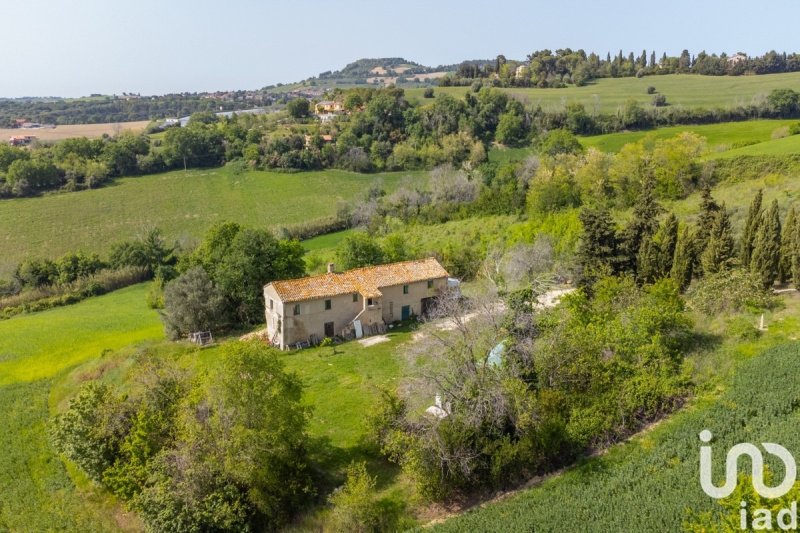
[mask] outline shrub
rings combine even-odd
[[[341,532],[352,532],[356,533],[369,532],[377,530],[381,520],[381,510],[374,498],[376,479],[368,474],[365,462],[358,463],[352,462],[347,469],[347,477],[345,483],[335,491],[328,500],[333,507],[331,513],[333,530]]]
[[[434,89],[431,87],[429,87],[424,90],[423,95],[424,98],[433,98],[434,96]]]
[[[652,95],[656,93],[656,88],[653,86],[648,86],[646,91],[648,95]]]
[[[708,316],[713,316],[727,312],[733,312],[748,309],[752,310],[767,309],[773,307],[776,302],[770,292],[765,289],[759,276],[745,269],[738,268],[722,272],[708,275],[692,284],[687,292],[688,306]]]
[[[661,94],[657,94],[653,96],[652,101],[652,105],[655,107],[663,107],[667,105],[667,99],[665,95]]]

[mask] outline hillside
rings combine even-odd
[[[582,87],[570,86],[563,88],[507,88],[499,89],[530,104],[539,105],[546,111],[563,110],[568,102],[577,102],[583,104],[589,112],[606,113],[616,112],[618,107],[631,99],[649,107],[654,97],[646,92],[649,86],[654,86],[659,93],[665,95],[670,106],[681,106],[689,108],[725,108],[762,101],[774,89],[800,87],[800,72],[737,77],[676,74],[638,78],[609,78],[599,79]],[[469,91],[470,87],[436,87],[436,93],[460,96]],[[408,89],[409,97],[421,98],[423,89]]]
[[[741,362],[721,395],[704,398],[651,431],[613,449],[605,456],[591,458],[576,467],[503,501],[490,504],[435,527],[434,531],[449,532],[508,531],[563,532],[565,520],[571,523],[571,531],[637,531],[646,523],[654,531],[676,531],[680,524],[693,520],[691,512],[715,512],[715,503],[701,491],[699,484],[687,482],[697,477],[700,430],[709,429],[715,436],[715,449],[726,449],[738,442],[778,442],[794,451],[800,446],[800,439],[795,429],[798,422],[796,407],[800,398],[800,391],[793,382],[784,387],[774,387],[775,381],[783,381],[782,376],[800,371],[800,344],[793,342],[776,346],[749,360],[742,351],[735,355]],[[785,335],[798,326],[796,316],[780,324],[781,335]]]
[[[254,172],[236,173],[227,168],[207,170],[178,171],[140,177],[121,178],[110,187],[59,195],[0,201],[0,230],[4,251],[0,260],[0,277],[10,273],[19,261],[27,256],[54,257],[71,250],[82,249],[86,251],[105,253],[113,243],[133,237],[154,226],[161,228],[168,239],[192,244],[214,222],[229,220],[255,226],[273,228],[328,218],[336,214],[338,202],[362,199],[371,185],[379,180],[388,192],[405,182],[415,183],[424,178],[420,172],[367,175],[335,170],[303,173]]]

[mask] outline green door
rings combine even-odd
[[[410,318],[411,314],[411,309],[410,305],[406,305],[401,307],[401,320],[406,320]]]

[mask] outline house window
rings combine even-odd
[[[403,285],[403,294],[408,294],[409,292],[409,286],[407,285]]]
[[[353,302],[358,302],[358,295],[359,294],[355,293],[353,295]]]
[[[434,283],[433,280],[428,280],[427,283],[427,288],[429,289],[433,288]]]
[[[332,300],[330,299],[326,299],[325,302],[325,310],[329,310],[332,309]]]
[[[273,310],[274,308],[274,302],[271,298],[269,301],[270,306],[270,310]]]
[[[373,298],[368,298],[367,302],[368,306],[372,306],[373,304]]]
[[[295,304],[294,307],[294,315],[300,315],[300,304]]]

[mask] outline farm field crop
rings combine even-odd
[[[421,172],[403,173],[359,174],[335,170],[303,173],[253,172],[236,173],[227,168],[179,171],[140,177],[121,178],[105,188],[79,192],[0,201],[0,276],[9,273],[22,258],[30,256],[53,257],[76,249],[104,254],[114,242],[132,238],[153,226],[161,228],[168,239],[192,243],[215,222],[228,220],[254,226],[271,228],[322,219],[335,215],[338,202],[363,198],[370,185],[379,179],[386,190],[391,191],[404,182],[420,183],[426,174]]]
[[[697,512],[718,510],[714,501],[702,492],[698,481],[700,430],[709,429],[716,436],[713,449],[725,451],[738,442],[777,442],[793,451],[800,450],[800,434],[795,430],[800,419],[796,408],[800,403],[800,384],[784,378],[800,371],[800,343],[794,342],[771,348],[760,355],[745,361],[738,367],[729,387],[717,400],[702,400],[631,442],[617,446],[605,456],[589,459],[560,476],[551,478],[535,488],[500,502],[491,504],[435,527],[434,531],[564,531],[567,523],[569,531],[677,531],[689,517],[687,508]],[[718,451],[715,457],[715,472],[723,471],[724,452]]]
[[[650,105],[653,96],[647,94],[647,88],[652,85],[661,94],[665,95],[669,104],[695,108],[731,107],[761,101],[774,89],[797,87],[800,82],[800,72],[756,76],[705,76],[681,74],[632,78],[605,78],[581,87],[572,86],[556,89],[522,88],[506,88],[501,90],[533,105],[541,105],[545,111],[562,110],[568,102],[581,102],[589,112],[612,113],[631,98],[643,105]],[[448,94],[459,97],[469,91],[471,87],[435,87],[435,94]],[[406,89],[410,97],[422,102],[423,89]]]
[[[93,495],[91,490],[77,490],[60,460],[55,456],[48,442],[46,427],[49,411],[49,398],[54,380],[81,362],[100,357],[104,350],[114,350],[130,344],[163,337],[163,329],[156,312],[146,307],[145,296],[147,285],[141,284],[67,307],[19,317],[0,322],[0,425],[3,429],[0,435],[0,530],[25,531],[101,531],[118,529],[120,524],[114,523],[113,514],[106,509],[107,501]]]
[[[54,128],[16,129],[0,128],[0,141],[6,141],[10,136],[32,135],[41,141],[57,141],[72,137],[100,137],[105,134],[114,135],[123,131],[130,131],[138,133],[144,130],[150,121],[136,121],[134,122],[108,123],[92,124],[60,125]]]

